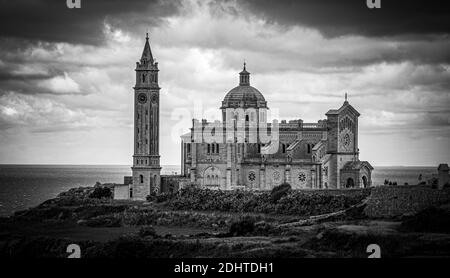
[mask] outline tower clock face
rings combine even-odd
[[[139,103],[143,104],[147,102],[147,98],[146,94],[142,93],[138,95],[138,99]]]

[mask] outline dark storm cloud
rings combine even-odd
[[[262,16],[270,22],[276,22],[283,25],[301,25],[317,29],[327,37],[333,37],[352,34],[373,37],[392,36],[406,34],[448,34],[450,30],[450,5],[448,0],[425,1],[421,0],[381,0],[381,9],[368,9],[365,0],[348,0],[344,1],[328,0],[249,0],[237,2],[248,11]]]
[[[30,40],[39,40],[53,42],[64,42],[82,44],[99,44],[104,40],[103,27],[104,22],[123,24],[131,27],[138,23],[144,23],[150,28],[159,24],[159,18],[177,13],[180,1],[144,0],[129,0],[125,1],[113,0],[81,0],[81,9],[69,9],[66,5],[66,0],[16,0],[12,1],[2,0],[0,4],[0,37],[24,38]],[[140,32],[145,30],[135,30]]]

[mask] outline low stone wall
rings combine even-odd
[[[114,195],[113,195],[115,200],[124,200],[129,199],[129,185],[122,185],[116,184],[114,187]]]
[[[175,192],[184,187],[184,185],[190,183],[190,178],[177,175],[162,175],[161,178],[161,192]]]
[[[364,211],[367,216],[377,218],[386,218],[400,216],[406,214],[414,214],[430,206],[434,206],[450,202],[450,189],[446,188],[441,190],[431,188],[431,186],[416,186],[418,185],[409,186],[403,185],[405,186],[383,186],[373,187],[366,207]]]

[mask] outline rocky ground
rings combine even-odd
[[[445,204],[437,208],[429,208],[417,214],[393,219],[371,219],[365,216],[362,207],[351,207],[342,214],[312,221],[304,221],[309,215],[290,215],[248,212],[175,210],[172,206],[168,206],[169,200],[152,201],[148,202],[116,201],[112,200],[109,185],[74,189],[29,210],[18,212],[13,216],[0,219],[0,257],[67,257],[66,247],[71,243],[80,244],[82,257],[172,257],[314,257],[368,257],[367,246],[374,243],[380,246],[382,257],[450,257],[450,207]],[[306,202],[311,206],[315,206],[314,202]]]

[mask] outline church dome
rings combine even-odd
[[[240,81],[239,85],[228,92],[224,98],[221,109],[228,108],[267,108],[267,103],[264,97],[260,91],[250,85],[250,73],[246,71],[246,66],[244,62],[244,68],[240,75]]]

